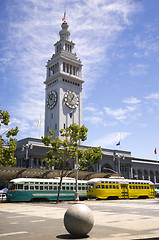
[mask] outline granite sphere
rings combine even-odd
[[[87,235],[91,230],[93,226],[94,222],[94,217],[92,212],[90,209],[90,208],[83,204],[76,204],[67,209],[67,210],[64,216],[64,225],[66,229],[71,235],[76,236],[82,236],[80,237]]]

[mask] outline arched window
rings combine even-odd
[[[65,63],[63,61],[63,70],[65,73]]]
[[[144,170],[144,180],[148,180],[149,179],[148,176],[148,171],[146,170]]]
[[[156,183],[159,183],[159,172],[157,170],[156,173]]]
[[[150,174],[150,181],[154,182],[154,173],[151,169]]]
[[[139,168],[138,173],[138,179],[140,179],[141,181],[142,177],[142,172]]]

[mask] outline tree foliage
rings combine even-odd
[[[79,170],[83,170],[87,169],[87,165],[88,161],[93,165],[97,163],[101,160],[102,156],[101,149],[100,147],[92,148],[85,148],[79,147],[79,145],[80,141],[84,142],[87,138],[87,133],[88,129],[83,125],[80,127],[76,124],[71,124],[70,126],[65,129],[61,129],[60,131],[60,135],[54,138],[54,131],[50,129],[50,136],[44,135],[46,136],[42,137],[42,141],[46,146],[50,146],[51,147],[49,151],[47,153],[47,159],[44,160],[48,163],[48,167],[56,166],[56,168],[61,169],[60,176],[60,183],[57,202],[58,204],[61,186],[62,182],[62,178],[66,176],[68,172],[76,162],[76,159],[78,159],[78,168]]]
[[[16,127],[11,129],[4,131],[6,132],[1,133],[0,138],[0,166],[1,166],[7,167],[14,166],[16,162],[16,158],[14,157],[14,153],[16,149],[16,144],[17,140],[18,139],[14,138],[17,134],[19,130],[18,131],[18,127]],[[1,130],[1,126],[5,125],[5,126],[9,124],[10,116],[8,112],[0,110],[0,128]],[[4,139],[5,137],[5,141]]]

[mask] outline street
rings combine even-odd
[[[137,200],[131,199],[133,200],[115,200],[97,201],[93,200],[80,202],[79,203],[87,205],[93,212],[95,221],[93,228],[86,238],[93,240],[99,239],[116,240],[124,239],[128,240],[143,239],[159,239],[159,199],[143,199]],[[66,211],[72,204],[76,204],[76,202],[62,202],[58,204],[51,202],[38,202],[34,203],[0,203],[0,239],[5,240],[41,240],[74,239],[66,230],[63,224],[63,218]]]

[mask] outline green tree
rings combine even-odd
[[[16,158],[14,157],[14,153],[16,149],[16,144],[17,140],[18,139],[14,138],[17,134],[19,130],[18,131],[18,127],[13,128],[9,130],[4,131],[0,136],[0,166],[8,167],[13,166],[14,166],[16,162]],[[10,124],[9,123],[10,116],[8,112],[0,110],[0,128],[1,130],[1,126],[6,125]],[[5,137],[5,141],[4,139]]]
[[[48,167],[57,166],[55,167],[61,169],[60,174],[60,182],[59,186],[57,199],[57,203],[59,202],[59,198],[62,182],[63,177],[67,176],[68,171],[69,171],[74,164],[78,162],[79,170],[83,170],[87,168],[87,162],[90,161],[92,165],[96,164],[97,163],[101,160],[102,156],[101,149],[100,147],[92,148],[85,149],[80,147],[79,149],[79,145],[80,141],[84,142],[87,138],[87,133],[88,129],[83,125],[80,127],[76,124],[71,124],[68,128],[60,130],[60,135],[54,138],[54,131],[50,129],[50,136],[44,135],[46,136],[42,137],[42,141],[46,146],[50,146],[50,150],[47,153],[47,159],[44,160],[48,163]]]

